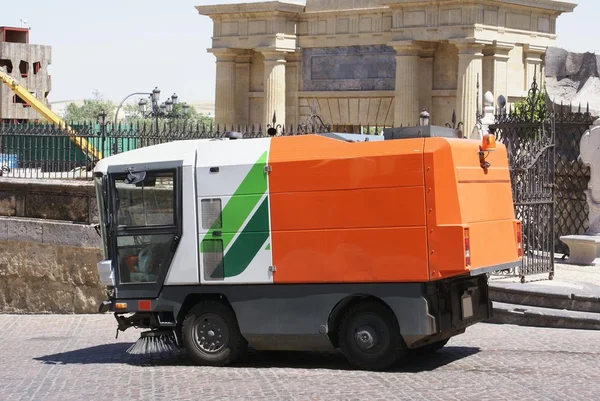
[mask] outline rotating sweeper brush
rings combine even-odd
[[[127,351],[127,353],[134,355],[154,354],[178,352],[179,348],[175,334],[172,330],[151,330],[149,331],[142,332],[140,337]]]

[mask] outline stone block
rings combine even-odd
[[[39,222],[23,219],[7,219],[7,239],[11,241],[37,242],[42,243],[42,227]]]
[[[57,255],[57,247],[49,246],[45,246],[41,243],[27,242],[3,241],[0,244],[0,276],[19,277],[30,279],[39,279],[46,278],[52,281],[69,282],[69,272],[64,270],[63,266],[59,262]]]
[[[37,313],[94,313],[98,302],[105,297],[104,288],[101,284],[96,269],[96,262],[102,258],[102,250],[97,248],[65,246],[27,242],[0,241],[0,312]]]
[[[70,246],[83,247],[93,247],[98,248],[102,247],[101,239],[91,225],[75,224],[63,222],[48,222],[44,221],[40,223],[42,230],[42,242],[45,244],[49,244]]]
[[[11,192],[7,191],[0,191],[0,216],[15,216],[17,213],[17,198],[15,194]]]
[[[8,238],[8,220],[0,217],[0,241],[3,240],[7,240]]]
[[[13,311],[18,312],[55,313],[73,313],[74,309],[73,302],[73,288],[72,284],[54,282],[47,279],[30,280],[19,277],[13,278],[5,279],[7,292],[6,297],[7,301],[6,308]]]
[[[40,192],[30,192],[27,196],[25,213],[27,217],[57,220],[62,220],[80,222],[89,222],[89,205],[88,196],[80,194],[63,194]]]
[[[600,243],[600,236],[576,235],[560,236],[561,241],[568,245],[570,253],[567,263],[577,265],[595,265],[595,260],[599,257]]]
[[[395,90],[396,56],[394,49],[388,46],[377,45],[375,46],[353,46],[329,48],[316,48],[304,49],[302,58],[303,72],[303,90],[308,91],[337,91],[360,90]]]
[[[89,215],[88,222],[91,224],[96,224],[99,222],[98,207],[97,199],[94,197],[90,197],[89,200]]]
[[[74,313],[96,313],[98,309],[98,304],[107,298],[104,289],[98,287],[76,286],[74,290],[73,304],[72,308]]]
[[[62,246],[57,248],[57,257],[61,268],[68,275],[69,281],[73,283],[77,286],[83,286],[96,287],[100,285],[96,266],[97,262],[103,259],[102,250],[95,248],[83,248]]]

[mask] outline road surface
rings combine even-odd
[[[288,353],[251,353],[240,366],[225,368],[196,367],[184,356],[161,358],[128,355],[124,351],[137,339],[138,331],[130,330],[115,339],[115,322],[111,315],[66,315],[62,316],[0,315],[0,338],[2,346],[0,357],[0,400],[84,400],[120,401],[125,400],[278,400],[478,400],[597,400],[600,393],[600,331],[582,331],[479,324],[454,339],[438,354],[399,366],[390,372],[378,373],[352,370],[343,357],[334,354]]]

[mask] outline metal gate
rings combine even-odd
[[[490,126],[490,131],[495,133],[499,141],[507,147],[516,217],[523,222],[523,265],[518,273],[523,283],[527,275],[548,274],[551,280],[554,275],[554,225],[555,205],[554,201],[555,183],[555,134],[554,113],[546,113],[546,105],[535,80],[527,98],[520,106],[507,112],[503,107],[497,111],[495,124]]]

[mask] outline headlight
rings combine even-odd
[[[97,267],[101,283],[107,286],[115,286],[115,278],[111,260],[103,260],[97,263]]]

